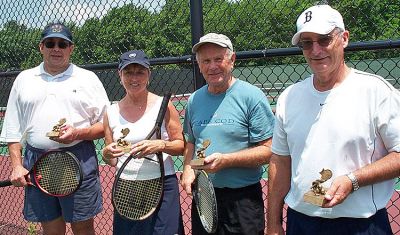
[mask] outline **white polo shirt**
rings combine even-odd
[[[2,139],[6,142],[14,142],[29,143],[31,146],[42,149],[46,149],[71,146],[79,142],[78,140],[68,145],[58,143],[46,137],[46,133],[52,130],[53,126],[57,124],[61,118],[66,118],[66,123],[78,128],[83,128],[88,127],[102,120],[104,112],[109,104],[109,101],[105,90],[102,84],[96,75],[92,72],[81,68],[71,63],[67,70],[60,74],[53,76],[44,71],[43,62],[40,65],[34,68],[22,71],[17,77],[14,82],[9,98],[1,135]]]
[[[363,167],[382,158],[392,151],[400,152],[400,96],[398,91],[381,77],[353,69],[343,83],[330,91],[320,92],[314,88],[312,76],[301,82],[295,84],[284,91],[278,100],[276,112],[276,121],[273,138],[272,151],[277,154],[285,156],[291,155],[291,186],[285,200],[289,207],[303,214],[328,218],[347,217],[353,217],[366,218],[376,213],[376,211],[385,207],[393,192],[394,180],[389,180],[363,187],[349,195],[344,202],[332,208],[322,208],[303,202],[303,196],[310,188],[313,181],[320,178],[319,172],[324,168],[332,170],[333,177],[322,185],[326,187],[330,186],[334,178],[344,175]]]

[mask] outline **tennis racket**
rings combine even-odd
[[[41,155],[35,163],[33,167],[25,177],[28,178],[29,174],[33,173],[33,183],[31,178],[28,183],[30,186],[34,186],[38,188],[43,192],[51,196],[61,197],[69,195],[76,191],[81,185],[83,176],[81,167],[79,161],[73,153],[66,151],[56,150],[52,150]],[[10,179],[5,181],[0,181],[0,187],[12,186]]]
[[[150,179],[142,179],[139,176],[135,179],[123,179],[121,176],[129,162],[137,156],[135,155],[131,155],[126,159],[117,173],[112,190],[112,202],[115,209],[122,217],[132,220],[143,220],[152,215],[157,208],[162,198],[164,183],[164,175],[165,177],[163,156],[162,152],[157,152],[156,155],[157,160],[144,156],[142,158],[150,160],[156,164],[159,171],[154,173],[153,177]],[[171,94],[166,94],[163,98],[161,106],[154,126],[145,139],[149,140],[155,135],[157,139],[161,139],[161,128],[168,105]]]
[[[203,170],[196,170],[196,177],[194,183],[192,187],[192,193],[195,204],[202,224],[205,230],[209,233],[215,233],[217,228],[218,221],[217,204],[214,188],[211,182],[208,177],[207,173]]]

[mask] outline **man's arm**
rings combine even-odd
[[[103,119],[103,125],[105,136],[105,146],[102,151],[102,158],[105,162],[106,163],[111,166],[116,166],[118,161],[117,158],[121,156],[125,153],[120,149],[116,148],[116,144],[113,139],[113,134],[110,126],[109,125],[108,115],[109,114],[105,113]]]
[[[12,172],[10,178],[11,181],[13,185],[18,186],[23,186],[28,185],[26,181],[25,176],[29,171],[23,167],[22,160],[22,145],[18,142],[11,142],[13,143],[8,143],[8,147],[11,160]]]
[[[53,138],[52,139],[57,142],[67,144],[71,143],[76,140],[93,140],[98,139],[104,137],[104,133],[103,124],[104,123],[98,122],[87,128],[76,128],[70,125],[66,125],[61,128],[61,136]]]
[[[195,176],[194,171],[190,165],[190,160],[191,162],[194,152],[194,144],[189,142],[185,143],[184,155],[184,159],[183,172],[181,178],[181,185],[188,195],[191,195],[191,186],[195,178]]]
[[[220,170],[225,168],[238,167],[257,167],[268,163],[272,154],[271,149],[272,138],[268,139],[260,142],[255,146],[237,152],[229,153],[221,154],[223,153],[214,153],[206,157],[205,160],[206,165],[201,167],[201,168],[210,172],[216,172]]]
[[[392,152],[377,161],[363,167],[353,172],[354,175],[360,187],[369,185],[394,178],[400,175],[400,152]],[[335,178],[325,196],[328,201],[329,202],[323,205],[325,207],[332,207],[343,202],[353,190],[353,186],[350,178],[344,175]]]
[[[289,192],[291,179],[291,156],[281,156],[273,154],[270,161],[269,165],[268,174],[268,194],[267,217],[267,235],[283,235],[284,233],[282,225],[282,216],[284,203],[284,199],[288,192]]]
[[[392,179],[400,175],[400,152],[392,152],[375,162],[353,172],[357,179],[360,187],[376,183],[387,180]]]

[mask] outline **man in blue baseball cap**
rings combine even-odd
[[[57,74],[60,72],[64,71],[69,67],[70,63],[70,58],[72,53],[74,49],[74,45],[72,41],[72,35],[69,29],[64,25],[60,23],[53,23],[46,26],[42,33],[42,38],[40,42],[39,47],[41,53],[43,57],[43,65],[46,71],[47,72],[53,75]]]
[[[93,223],[94,216],[102,211],[102,198],[95,147],[92,140],[103,137],[103,115],[109,102],[106,92],[99,79],[93,72],[80,68],[69,61],[74,48],[71,31],[62,23],[52,23],[44,28],[39,46],[44,61],[38,66],[21,72],[15,80],[9,98],[1,136],[8,145],[13,169],[10,179],[14,186],[28,186],[25,176],[32,167],[35,161],[42,153],[52,149],[61,149],[74,153],[79,159],[83,172],[83,181],[81,187],[74,193],[68,196],[59,198],[46,195],[35,187],[25,187],[25,199],[23,213],[26,220],[36,222],[41,222],[44,234],[65,234],[66,228],[66,223],[71,223],[71,227],[75,235],[95,235]],[[53,126],[62,118],[66,118],[66,122],[61,128],[59,136],[47,138],[46,133],[52,130]],[[24,156],[22,159],[22,150],[25,146]]]
[[[68,41],[68,42],[73,43],[72,38],[72,34],[68,28],[63,24],[59,23],[54,23],[50,24],[46,27],[45,28],[42,33],[42,37],[41,42],[46,39],[49,38],[61,38]]]

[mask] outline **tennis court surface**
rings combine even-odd
[[[42,234],[41,231],[40,226],[34,224],[30,224],[25,221],[22,216],[23,198],[24,193],[22,188],[16,188],[11,186],[6,188],[0,188],[0,199],[3,201],[0,204],[0,235],[23,235]],[[103,235],[111,235],[112,233],[113,208],[111,202],[111,190],[115,172],[115,168],[105,165],[101,165],[99,168],[101,178],[103,193],[104,210],[95,219],[95,224],[96,234]],[[389,217],[394,234],[400,234],[400,194],[398,191],[394,191],[391,201],[389,202],[387,206],[389,213]],[[181,206],[186,234],[191,234],[190,218],[191,198],[181,189]],[[9,157],[0,156],[0,179],[7,179],[11,171]],[[262,182],[264,195],[264,203],[267,204],[267,180],[263,178]],[[72,235],[72,230],[68,227],[67,234]],[[178,172],[178,178],[180,173]]]

